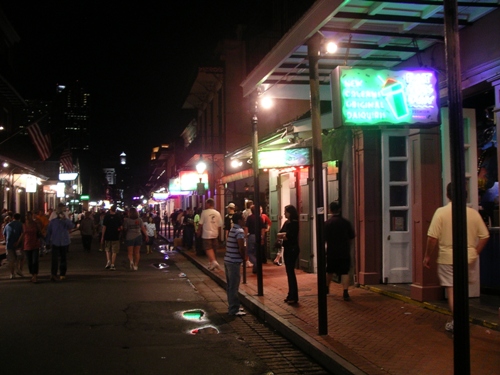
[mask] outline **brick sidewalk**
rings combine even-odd
[[[341,357],[358,369],[357,373],[376,374],[453,374],[453,339],[451,334],[445,332],[444,326],[451,316],[426,308],[417,302],[410,303],[388,297],[363,288],[350,288],[351,302],[343,302],[341,286],[333,283],[330,289],[331,293],[327,298],[328,335],[318,336],[317,283],[317,275],[297,270],[300,303],[294,307],[282,302],[287,293],[287,281],[284,266],[276,266],[269,261],[263,267],[263,296],[257,296],[257,279],[248,268],[247,283],[241,285],[240,290],[246,304],[263,306],[259,310],[269,312],[282,321],[278,324],[290,327],[299,332],[301,338],[308,342],[310,351],[314,351],[317,346],[326,347],[337,358]],[[472,324],[470,328],[470,349],[471,374],[498,374],[500,367],[500,332],[495,330]],[[207,262],[206,257],[197,257],[193,251],[187,251],[183,254],[203,268]],[[212,275],[222,287],[225,283],[224,271],[206,272]],[[217,258],[222,266],[224,248],[217,251]],[[252,306],[246,306],[253,312]],[[279,331],[281,327],[273,327]]]

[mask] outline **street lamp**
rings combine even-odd
[[[205,187],[202,181],[202,176],[205,171],[206,171],[207,167],[206,163],[203,161],[203,157],[200,153],[200,159],[196,166],[197,173],[199,174],[199,182],[197,185],[197,191],[198,195],[205,195]],[[198,203],[201,205],[202,201]]]
[[[256,92],[253,96],[252,119],[251,118],[253,132],[252,143],[252,152],[254,183],[254,203],[256,219],[255,220],[255,239],[257,267],[257,276],[258,296],[263,296],[263,285],[262,262],[261,230],[260,201],[259,167],[258,158],[258,118],[257,116],[259,108],[259,97],[260,93]],[[263,108],[271,108],[272,103],[269,97],[263,97],[260,104]]]

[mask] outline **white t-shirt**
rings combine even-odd
[[[210,239],[217,238],[219,234],[219,228],[223,226],[222,218],[219,212],[213,208],[209,208],[202,211],[199,222],[202,226],[202,233],[201,238],[206,239]]]
[[[437,263],[442,264],[453,264],[453,246],[452,223],[452,204],[449,202],[446,206],[438,208],[435,212],[428,230],[428,236],[438,239],[439,245],[439,250]],[[478,256],[476,246],[478,239],[489,238],[489,232],[483,220],[478,212],[470,207],[466,207],[468,252],[468,263],[472,263]]]

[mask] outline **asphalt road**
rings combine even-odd
[[[138,272],[129,270],[125,250],[119,253],[115,271],[105,270],[105,254],[97,250],[97,242],[90,253],[83,252],[79,235],[74,233],[68,259],[67,279],[57,283],[49,281],[51,255],[47,253],[40,261],[39,284],[30,283],[26,264],[24,268],[25,276],[10,280],[7,266],[0,267],[0,349],[2,353],[0,367],[2,374],[233,374],[327,373],[312,362],[289,343],[249,315],[243,318],[231,317],[223,313],[226,309],[224,291],[180,254],[166,251],[147,255],[143,253]],[[184,319],[182,313],[198,309],[204,313],[201,319]]]

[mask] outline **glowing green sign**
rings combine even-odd
[[[290,149],[286,149],[266,151],[260,151],[258,154],[258,163],[259,169],[274,168],[296,167],[310,165],[312,164],[311,152],[310,148],[292,148]]]
[[[335,113],[335,128],[342,125],[353,126],[390,125],[440,125],[439,96],[437,88],[438,79],[435,72],[426,69],[394,70],[359,69],[344,67],[339,67],[332,73],[332,84],[334,104],[334,108],[342,108]]]

